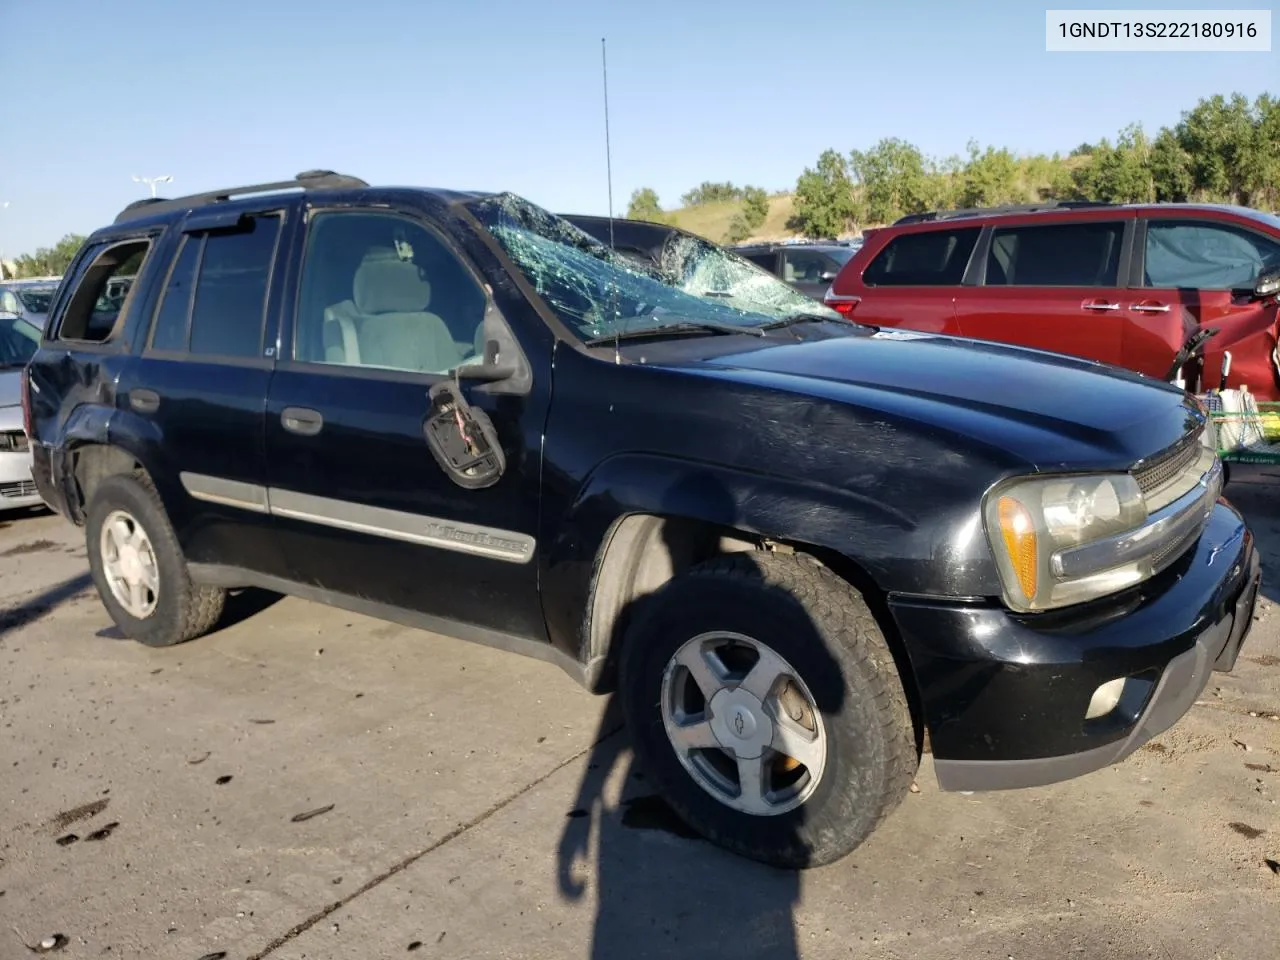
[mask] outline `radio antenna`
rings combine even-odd
[[[609,122],[609,103],[608,96],[606,38],[602,37],[601,42],[606,154],[609,230],[610,266],[616,271],[616,259],[611,168],[611,148]],[[620,364],[620,331],[618,325],[618,300],[617,279],[615,274],[613,288],[613,308],[615,359],[615,364]]]

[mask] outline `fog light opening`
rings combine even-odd
[[[1121,677],[1109,681],[1099,686],[1092,696],[1084,719],[1090,720],[1105,716],[1113,711],[1120,702],[1124,691],[1127,678]]]

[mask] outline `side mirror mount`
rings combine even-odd
[[[1280,269],[1261,275],[1258,279],[1253,290],[1253,298],[1261,300],[1280,294]]]
[[[458,379],[492,383],[503,381],[515,376],[518,371],[515,365],[501,362],[499,342],[489,338],[485,344],[484,354],[481,362],[463,364],[456,369],[455,374]]]

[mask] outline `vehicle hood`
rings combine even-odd
[[[21,369],[0,369],[0,409],[12,406],[21,406]]]
[[[784,341],[696,362],[702,373],[856,407],[864,420],[908,426],[932,436],[944,429],[1001,451],[1038,469],[1122,469],[1171,445],[1205,417],[1196,401],[1171,385],[1102,363],[1004,344],[896,330],[804,342]]]

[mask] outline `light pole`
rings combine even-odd
[[[156,177],[140,177],[135,174],[132,178],[134,182],[144,183],[148,185],[150,189],[151,197],[156,197],[156,188],[158,184],[168,183],[173,180],[172,175],[167,175]]]

